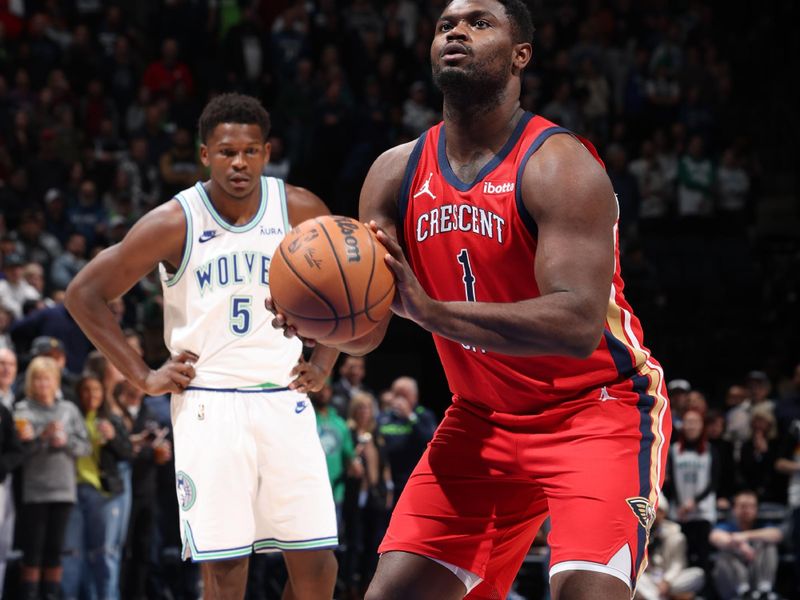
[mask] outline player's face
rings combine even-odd
[[[208,137],[207,143],[201,146],[200,155],[202,163],[211,170],[211,179],[230,197],[236,199],[246,199],[258,191],[262,169],[269,159],[270,145],[264,142],[261,128],[254,124],[222,123],[213,130]]]
[[[454,83],[496,86],[504,85],[510,76],[517,57],[511,26],[502,4],[492,0],[455,0],[443,12],[438,22],[431,48],[431,57],[434,79],[445,94]]]

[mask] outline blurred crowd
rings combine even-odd
[[[264,173],[313,189],[335,213],[355,215],[360,185],[374,157],[392,145],[414,139],[439,119],[441,99],[431,80],[428,53],[442,0],[163,0],[151,2],[102,2],[98,0],[0,0],[0,422],[0,570],[10,563],[7,598],[33,594],[29,582],[41,579],[42,597],[94,598],[198,597],[198,571],[180,562],[168,399],[143,397],[91,345],[62,306],[63,291],[89,258],[121,239],[141,214],[206,176],[197,158],[196,120],[208,97],[231,89],[259,96],[272,115],[272,158]],[[771,592],[777,575],[792,561],[790,522],[800,515],[800,381],[796,346],[785,345],[799,313],[783,300],[793,298],[790,264],[765,253],[753,220],[773,178],[766,175],[748,106],[740,100],[746,84],[730,58],[736,31],[723,31],[712,3],[614,0],[537,2],[533,67],[524,75],[522,106],[591,139],[601,152],[618,196],[626,294],[645,325],[648,343],[671,375],[692,379],[671,381],[676,430],[663,506],[651,539],[651,568],[641,598],[691,597],[695,593],[729,598]],[[342,527],[339,592],[357,599],[375,567],[375,550],[394,501],[436,425],[434,414],[418,405],[418,382],[402,376],[384,390],[371,391],[363,381],[390,381],[404,372],[403,365],[365,379],[364,360],[344,357],[332,385],[313,397]],[[155,276],[145,279],[111,306],[131,343],[152,366],[164,361],[160,285]],[[277,598],[282,576],[280,561],[262,555],[253,561],[249,598]],[[18,549],[35,561],[20,568]],[[800,594],[789,576],[782,589]],[[544,540],[531,557],[547,554]],[[445,399],[428,403],[439,412]]]

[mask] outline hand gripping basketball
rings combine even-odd
[[[269,277],[270,295],[265,306],[277,315],[272,326],[283,328],[286,336],[294,335],[325,344],[340,344],[364,336],[381,322],[390,309],[395,293],[394,276],[383,260],[387,251],[370,228],[348,217],[331,215],[310,219],[297,226],[284,238],[271,260]]]

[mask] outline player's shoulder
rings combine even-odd
[[[293,227],[308,219],[318,216],[330,214],[330,210],[321,198],[311,191],[305,188],[285,183],[284,185],[289,224]]]
[[[385,151],[376,158],[370,171],[376,175],[388,180],[393,179],[402,180],[409,159],[416,145],[418,140],[414,140],[395,146]]]

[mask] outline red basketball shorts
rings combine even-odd
[[[392,515],[390,526],[378,551],[405,551],[444,561],[478,575],[484,581],[469,594],[469,598],[505,598],[543,520],[550,515],[551,576],[560,571],[578,569],[605,572],[623,579],[634,589],[636,578],[646,563],[647,538],[663,477],[671,427],[667,397],[610,387],[585,399],[567,402],[536,415],[498,425],[497,420],[459,399],[450,407],[429,446],[412,475]]]

